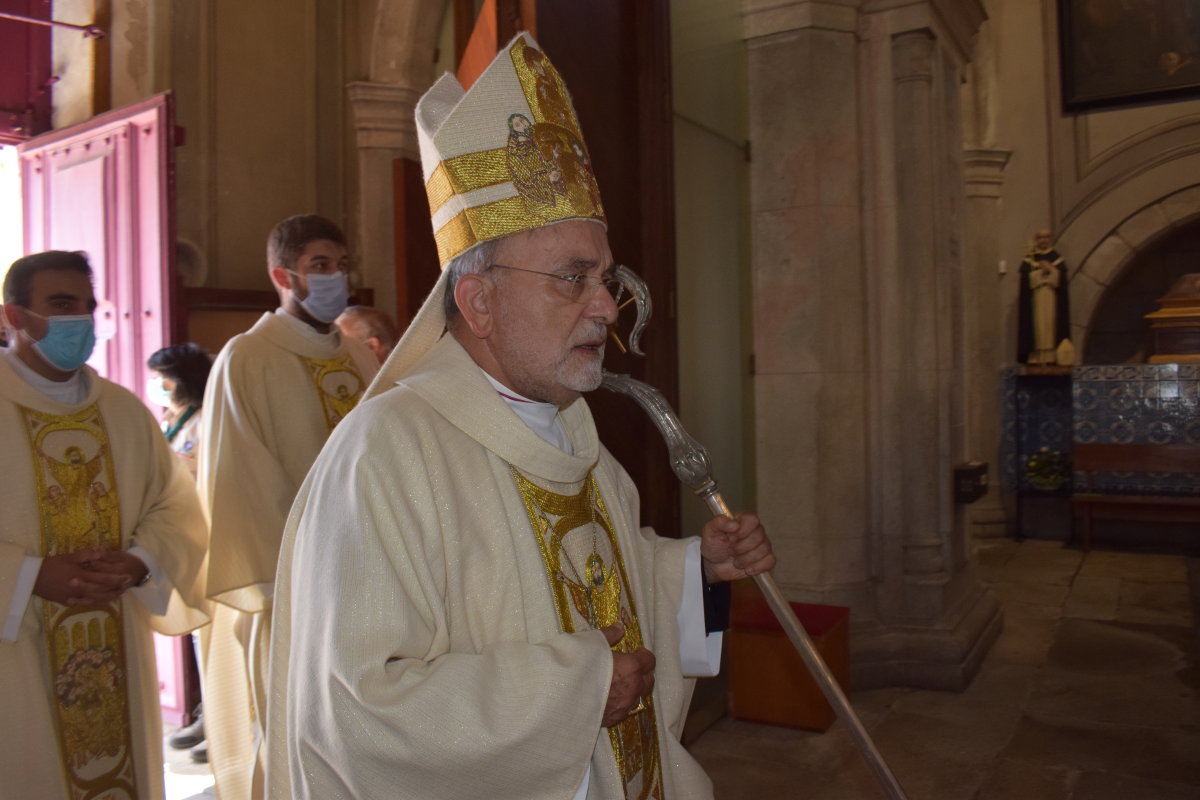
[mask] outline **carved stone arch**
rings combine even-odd
[[[369,47],[369,77],[372,82],[406,85],[423,88],[433,80],[432,67],[441,22],[445,12],[446,0],[377,0]]]
[[[1074,218],[1058,240],[1057,248],[1071,265],[1071,305],[1072,337],[1077,353],[1082,354],[1098,308],[1108,289],[1124,275],[1138,254],[1155,244],[1172,231],[1200,217],[1200,154],[1192,154],[1148,169],[1109,187]]]
[[[420,159],[413,114],[416,102],[434,80],[434,55],[446,0],[377,0],[364,3],[364,16],[371,21],[362,31],[367,79],[346,85],[353,116],[358,157],[358,243],[364,283],[374,288],[377,305],[396,317],[396,296],[393,162],[399,158]]]

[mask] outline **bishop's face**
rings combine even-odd
[[[518,269],[493,269],[488,272],[496,281],[498,305],[495,311],[495,330],[491,348],[516,390],[531,399],[566,406],[581,394],[599,387],[607,326],[617,319],[616,301],[602,284],[593,291],[594,279],[577,302],[570,299],[570,282],[521,270],[566,277],[585,275],[593,279],[609,276],[614,266],[604,227],[593,222],[572,219],[502,240],[493,263]]]

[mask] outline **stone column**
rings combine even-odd
[[[1005,363],[1003,309],[1008,306],[1001,294],[1000,254],[998,239],[1004,170],[1012,153],[996,147],[997,103],[995,53],[991,21],[982,23],[975,42],[974,59],[968,67],[960,93],[964,118],[965,214],[966,313],[963,344],[967,391],[967,449],[969,457],[989,463],[989,493],[967,509],[969,532],[974,539],[1006,535],[1008,518],[1002,496],[1000,372]]]
[[[998,235],[1003,172],[1011,154],[1008,150],[969,148],[964,150],[966,181],[965,231],[967,276],[966,284],[967,308],[964,343],[968,397],[968,455],[972,458],[987,461],[989,465],[988,494],[967,508],[971,536],[977,538],[997,537],[1006,535],[1007,517],[1002,501],[1000,372],[1005,361],[1002,310],[1005,306],[1000,296],[999,252]],[[1010,267],[1015,270],[1020,266],[1014,262]]]
[[[978,0],[927,2],[792,2],[743,0],[751,85],[752,195],[759,507],[781,557],[777,576],[791,598],[851,605],[853,682],[857,688],[892,685],[961,690],[969,681],[1001,626],[997,602],[975,579],[970,564],[964,511],[953,503],[952,468],[967,457],[963,352],[964,301],[962,128],[957,88],[971,38],[984,16]]]
[[[358,81],[346,85],[353,117],[358,153],[358,233],[357,252],[360,260],[362,284],[374,289],[376,305],[397,319],[396,297],[393,162],[398,158],[420,159],[414,120],[415,105],[424,89],[402,85]]]

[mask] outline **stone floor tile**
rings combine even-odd
[[[1004,757],[1051,766],[1074,768],[1083,771],[1107,772],[1129,776],[1200,785],[1200,734],[1195,731],[1122,725],[1107,725],[1082,721],[1046,720],[1027,715],[1021,722],[1012,740],[1003,752]]]
[[[988,655],[986,660],[1008,664],[1019,664],[1038,667],[1043,664],[1054,637],[1062,610],[1019,603],[1007,603],[1004,607],[1004,628]]]
[[[1172,675],[1188,665],[1189,657],[1179,643],[1153,627],[1101,621],[1067,619],[1060,624],[1046,662],[1048,671],[1115,677],[1154,675]]]
[[[993,766],[980,789],[977,800],[1067,800],[1070,796],[1071,789],[1078,775],[1076,771],[1065,768],[1031,764],[1001,757]]]
[[[1195,691],[1173,675],[1125,676],[1092,676],[1076,673],[1048,672],[1040,679],[1025,708],[1027,712],[1043,719],[1068,719],[1148,727],[1184,727],[1195,723],[1200,717]]]
[[[970,714],[961,715],[956,719],[893,711],[873,735],[873,739],[892,770],[910,797],[934,800],[972,800],[982,783],[990,763],[1006,745],[1015,727],[993,724],[993,720]]]
[[[883,719],[898,700],[914,692],[914,690],[906,688],[887,688],[875,690],[852,692],[849,697],[852,706],[863,725],[868,731],[872,731]]]
[[[1078,782],[1072,800],[1194,800],[1200,796],[1200,786],[1136,778],[1099,772],[1089,772],[1083,774]]]
[[[1079,572],[1080,576],[1101,577],[1111,577],[1148,582],[1185,582],[1187,578],[1186,559],[1182,556],[1160,554],[1126,553],[1094,550],[1088,553]]]
[[[1032,605],[1059,608],[1063,606],[1071,590],[1069,585],[998,581],[990,584],[990,588],[997,594],[1002,601],[1024,603]]]
[[[839,720],[824,734],[814,734],[773,726],[735,721],[727,718],[710,728],[688,749],[714,781],[715,796],[720,799],[773,797],[786,798],[813,798],[827,787],[846,782],[846,774],[853,775],[862,758],[847,730]],[[872,778],[868,771],[861,774],[869,793]]]
[[[1115,577],[1086,575],[1080,574],[1074,580],[1063,610],[1063,617],[1102,620],[1116,619],[1118,611],[1121,588],[1121,580]]]
[[[1077,572],[1084,557],[1080,551],[1064,548],[1063,543],[1037,540],[1027,540],[1022,542],[1013,556],[1000,570],[1001,580],[1016,582],[1065,585],[1069,585]]]
[[[1192,600],[1186,583],[1149,583],[1130,580],[1122,580],[1118,619],[1127,622],[1187,626],[1193,625]]]
[[[791,800],[811,797],[814,790],[818,790],[829,781],[809,772],[803,772],[785,763],[742,758],[719,753],[712,753],[697,757],[712,781],[715,800],[759,800],[763,798],[778,798],[782,800]]]
[[[1019,547],[1018,543],[1010,539],[1004,538],[978,542],[976,551],[978,567],[997,567],[1002,566],[1008,562]]]
[[[969,721],[971,725],[984,724],[995,726],[1005,725],[1014,730],[1023,706],[1034,689],[1040,671],[1034,667],[1000,663],[988,659],[964,692],[914,691],[898,699],[892,706],[894,712],[918,714],[948,721]]]

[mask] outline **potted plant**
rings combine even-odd
[[[1058,489],[1072,478],[1070,459],[1059,451],[1051,451],[1048,447],[1044,447],[1028,459],[1025,475],[1027,482],[1035,489],[1043,491],[1053,491]]]

